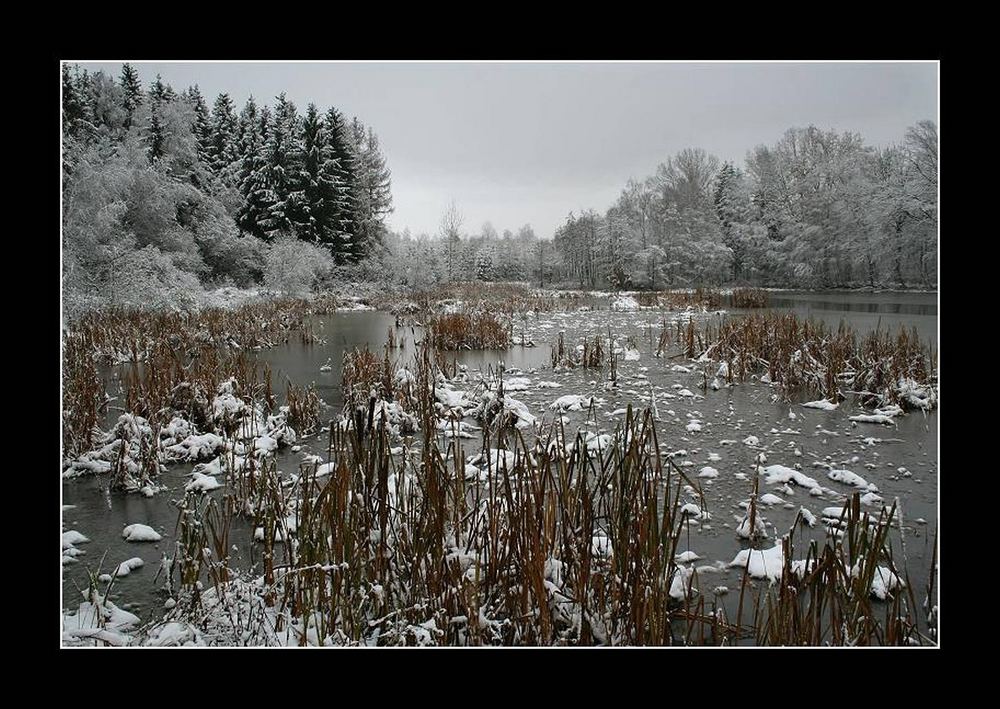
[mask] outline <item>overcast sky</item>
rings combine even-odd
[[[499,232],[530,222],[539,236],[548,238],[571,210],[608,208],[630,177],[644,178],[661,162],[684,147],[701,147],[721,158],[741,163],[753,145],[775,142],[788,127],[809,125],[860,132],[870,144],[883,145],[901,140],[906,127],[924,119],[937,119],[937,65],[933,63],[885,64],[804,64],[522,63],[502,64],[448,63],[206,64],[133,62],[146,84],[159,74],[178,91],[197,83],[210,105],[216,94],[226,90],[240,107],[251,94],[262,104],[283,91],[302,111],[310,101],[325,109],[332,105],[369,125],[378,133],[391,170],[395,211],[389,218],[390,228],[435,234],[448,203],[454,199],[465,218],[464,230],[475,233],[489,219]],[[121,63],[80,62],[85,68],[119,74]]]

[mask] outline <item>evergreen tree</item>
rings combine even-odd
[[[212,144],[212,137],[211,124],[207,105],[197,85],[188,88],[187,99],[194,108],[195,118],[192,130],[197,142],[197,151],[199,160],[207,167],[211,167],[210,161]]]
[[[131,127],[134,114],[137,109],[141,104],[143,99],[143,93],[141,84],[137,70],[129,64],[123,64],[121,76],[121,86],[123,90],[123,95],[122,106],[125,112],[125,121],[124,126],[127,131]]]
[[[90,111],[96,135],[117,138],[124,127],[125,117],[123,106],[122,89],[113,79],[101,70],[91,76],[89,97]]]
[[[239,160],[239,153],[237,144],[238,132],[238,123],[230,97],[225,93],[220,93],[213,106],[210,122],[210,139],[208,149],[208,165],[213,172],[226,182],[232,181],[229,168]]]
[[[265,106],[258,112],[251,97],[241,114],[241,120],[244,124],[239,188],[243,198],[242,204],[237,214],[237,223],[242,232],[264,239],[270,238],[265,226],[273,205],[274,195],[267,182],[268,163],[266,153],[266,144],[269,140],[271,119],[269,109]]]
[[[335,255],[339,256],[336,236],[330,226],[330,218],[333,211],[332,206],[336,196],[336,163],[331,158],[331,152],[323,122],[319,115],[315,104],[309,103],[302,127],[303,136],[302,189],[308,218],[301,226],[300,237],[308,241],[326,245]]]
[[[354,118],[351,128],[356,160],[355,201],[355,218],[356,226],[351,246],[351,260],[360,260],[364,255],[381,237],[384,217],[392,211],[390,174],[384,157],[381,152],[378,140],[373,130],[365,128],[358,119]]]
[[[151,117],[146,139],[149,147],[147,154],[151,163],[154,163],[163,157],[166,138],[164,128],[160,119],[159,111],[153,111]]]
[[[68,64],[64,64],[62,68],[62,103],[63,129],[68,135],[75,136],[79,134],[79,123],[84,119],[86,107],[85,97],[80,95],[78,82],[74,78],[73,72]]]
[[[325,123],[327,143],[329,147],[331,164],[329,168],[334,173],[334,195],[329,206],[331,211],[328,221],[332,234],[332,241],[337,244],[336,251],[342,258],[349,253],[356,229],[355,214],[355,193],[356,171],[354,151],[349,130],[341,113],[331,106],[325,115]]]
[[[265,148],[266,162],[266,180],[269,190],[273,195],[263,227],[266,233],[272,236],[281,231],[298,233],[303,222],[308,222],[302,190],[302,161],[303,153],[296,109],[283,92],[278,98],[271,130]]]
[[[154,111],[159,108],[162,103],[170,102],[176,99],[176,94],[172,88],[168,85],[163,83],[159,73],[151,85],[150,94],[151,107]]]
[[[176,94],[170,86],[163,83],[159,73],[152,84],[149,92],[150,102],[150,122],[145,132],[145,138],[148,146],[147,154],[151,162],[155,162],[163,157],[167,134],[160,112],[164,104],[172,101],[176,98]]]

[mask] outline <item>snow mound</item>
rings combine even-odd
[[[129,524],[123,529],[122,536],[127,542],[156,542],[161,540],[162,536],[151,527],[143,524]]]
[[[120,577],[127,576],[134,570],[145,565],[142,559],[138,557],[133,557],[121,563],[117,568],[115,572],[115,576]]]
[[[577,411],[590,407],[594,401],[594,396],[578,395],[564,395],[553,402],[549,408],[562,412],[567,411]]]
[[[862,477],[848,470],[831,470],[827,472],[827,477],[832,480],[861,489],[868,490],[874,492],[878,492],[877,487],[869,483]]]
[[[798,485],[809,489],[820,488],[818,481],[796,470],[780,465],[769,465],[761,471],[766,476],[764,482],[769,485],[773,484],[793,482]]]
[[[222,485],[216,478],[210,475],[194,472],[191,481],[185,485],[185,491],[190,491],[209,492],[220,488]]]
[[[825,399],[808,402],[802,404],[803,407],[812,408],[829,411],[835,410],[839,407],[839,403],[833,403]]]
[[[612,299],[610,303],[610,308],[612,311],[625,312],[629,312],[638,311],[640,308],[638,301],[634,298],[630,296],[621,296]]]

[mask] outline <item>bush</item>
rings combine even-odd
[[[329,273],[334,267],[334,262],[330,252],[321,247],[297,239],[289,234],[282,234],[267,248],[264,263],[264,282],[267,288],[289,295],[301,295],[311,292],[322,277]]]

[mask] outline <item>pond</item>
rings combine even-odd
[[[712,391],[700,366],[679,358],[653,357],[661,322],[688,318],[684,313],[653,310],[623,313],[597,310],[531,314],[516,324],[537,347],[515,346],[504,352],[469,351],[450,353],[472,373],[503,365],[508,372],[531,380],[527,389],[509,393],[524,402],[544,424],[554,420],[549,404],[564,394],[593,394],[598,400],[595,417],[584,412],[568,412],[567,430],[611,431],[624,417],[614,412],[631,404],[638,408],[656,404],[658,440],[692,479],[707,465],[719,472],[716,478],[698,478],[711,519],[691,525],[678,550],[697,553],[700,589],[712,601],[711,589],[726,586],[731,593],[715,598],[734,619],[742,570],[724,568],[746,544],[735,536],[756,472],[755,457],[764,450],[768,465],[796,466],[830,492],[812,498],[806,489],[760,484],[759,494],[775,494],[782,502],[757,507],[768,527],[768,547],[793,524],[800,505],[819,515],[823,508],[842,504],[854,489],[827,478],[823,464],[849,469],[876,486],[886,506],[897,500],[904,524],[894,535],[918,603],[924,600],[937,525],[938,491],[937,413],[912,412],[898,418],[895,426],[851,422],[847,417],[863,411],[852,401],[844,401],[836,411],[824,411],[800,406],[818,394],[784,401],[769,384],[752,381]],[[64,606],[75,607],[87,582],[87,568],[95,569],[105,553],[104,572],[133,557],[141,557],[146,565],[117,580],[111,599],[145,621],[159,618],[163,611],[162,578],[153,583],[163,552],[172,552],[177,514],[173,501],[181,498],[192,465],[176,465],[161,480],[169,489],[151,498],[109,492],[105,477],[66,480],[63,485],[64,529],[78,531],[90,539],[77,563],[64,566]],[[323,417],[333,420],[342,406],[339,371],[344,351],[359,346],[380,352],[395,317],[375,311],[354,311],[314,317],[311,325],[324,341],[310,346],[295,342],[258,353],[272,367],[275,393],[283,396],[285,379],[299,385],[312,383],[328,407]],[[771,308],[816,317],[834,326],[842,319],[863,334],[875,327],[916,327],[922,341],[937,344],[937,295],[929,293],[785,292],[771,293]],[[618,387],[608,388],[599,371],[579,369],[552,371],[549,350],[562,330],[567,347],[600,333],[620,341],[632,336],[641,356],[638,361],[618,361]],[[278,457],[279,470],[294,472],[304,455],[326,451],[326,432],[299,441],[302,451],[283,450]],[[231,537],[238,565],[257,566],[250,524],[235,522]],[[134,523],[148,524],[164,536],[159,543],[127,543],[120,537],[123,526]],[[420,327],[401,329],[405,345],[389,354],[401,365],[411,364]],[[823,524],[796,534],[796,558],[804,557],[805,539],[825,539]],[[462,441],[466,456],[477,453],[477,440]],[[558,384],[553,388],[538,388],[541,381]],[[744,442],[751,435],[759,440],[753,447]],[[328,361],[334,367],[329,373],[319,370]],[[708,312],[702,319],[725,317]],[[691,372],[672,369],[680,363]]]

